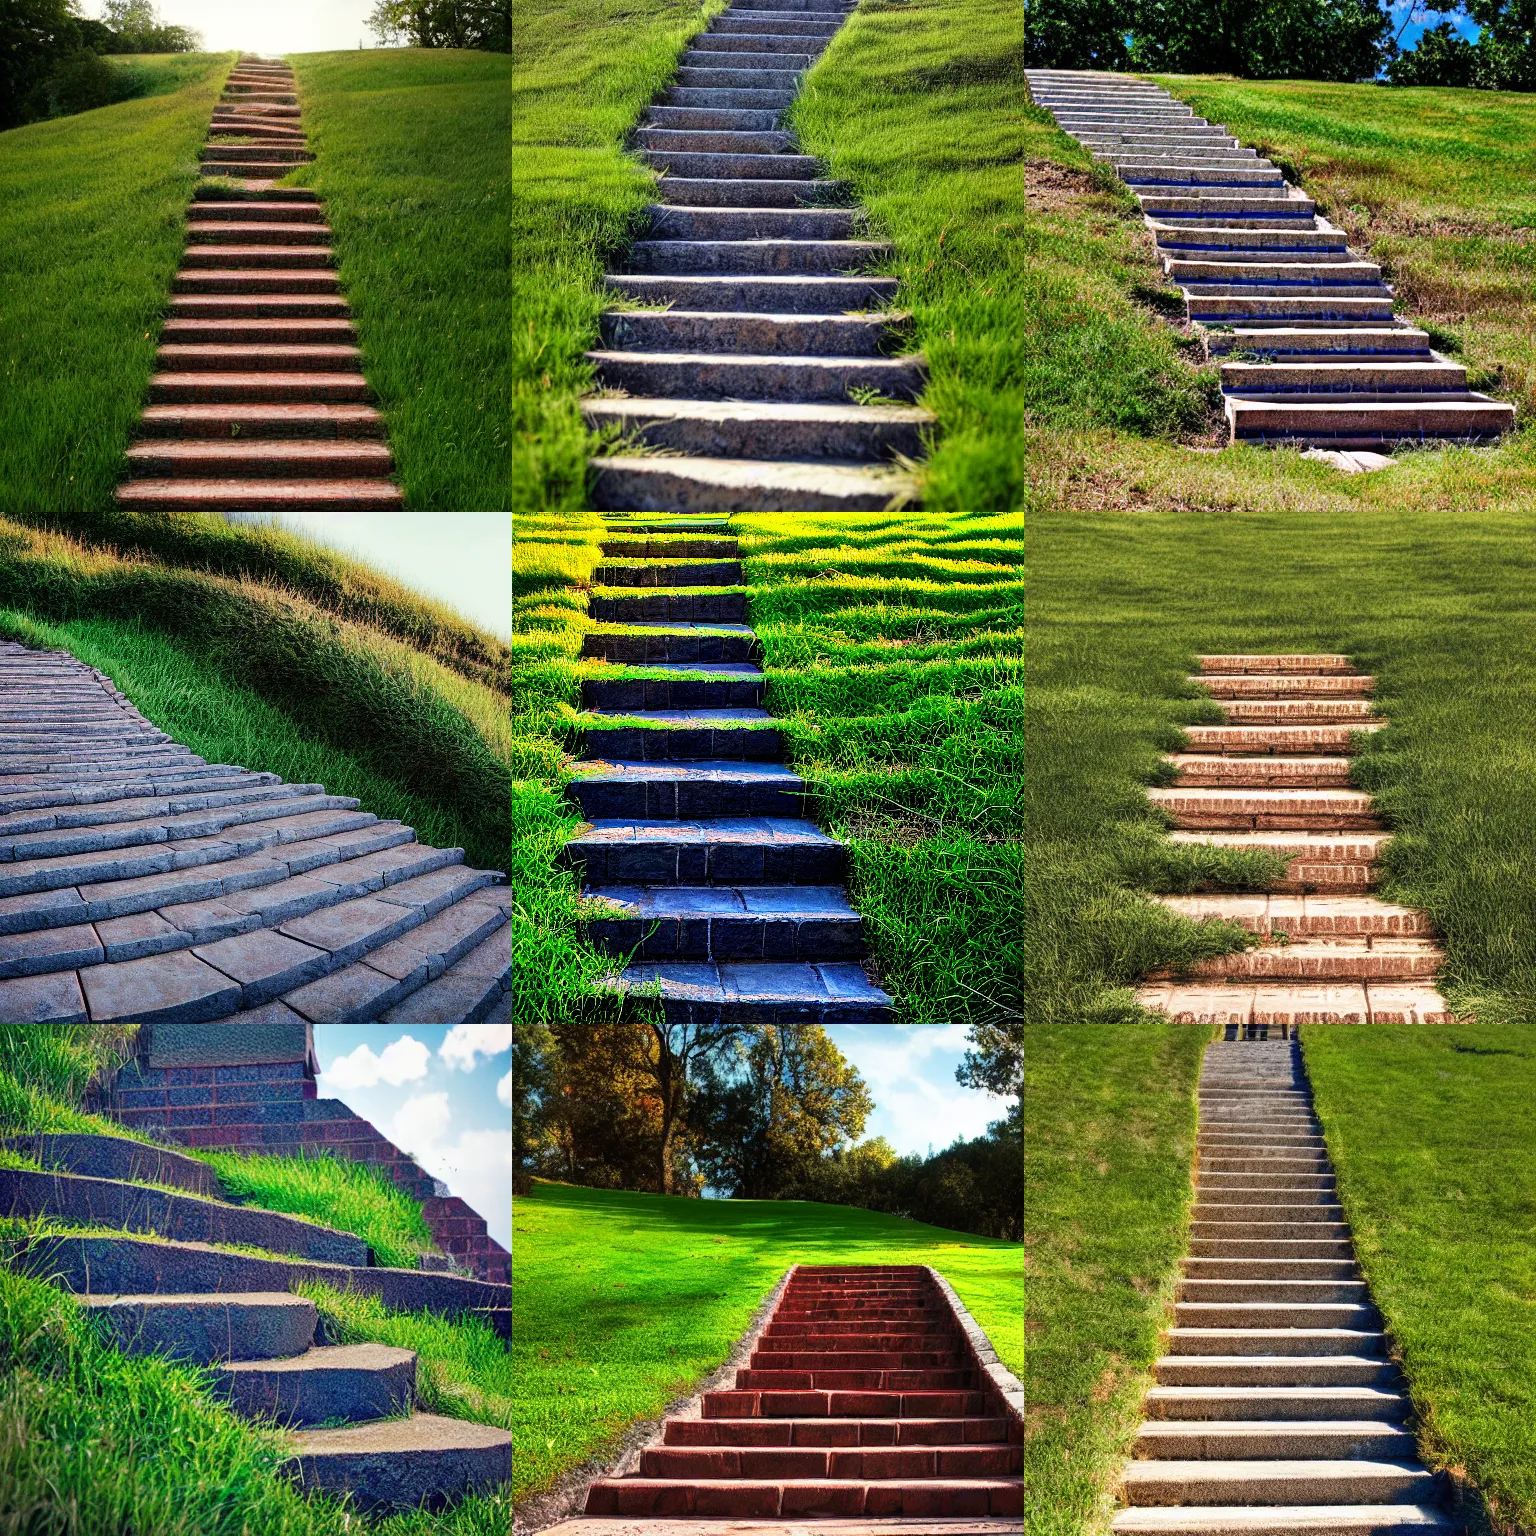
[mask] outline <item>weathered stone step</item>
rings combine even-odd
[[[677,305],[689,311],[767,311],[772,313],[833,314],[874,307],[895,297],[898,279],[878,276],[772,275],[606,274],[603,282],[609,288],[646,303]]]
[[[146,406],[138,431],[142,438],[177,439],[204,438],[232,442],[244,439],[332,439],[383,438],[384,420],[373,406],[358,403],[342,404],[319,402],[299,404],[161,404]]]
[[[1250,397],[1272,394],[1321,394],[1335,397],[1346,392],[1378,396],[1399,393],[1467,396],[1465,367],[1459,363],[1433,359],[1402,362],[1364,359],[1346,362],[1329,359],[1236,363],[1223,363],[1220,371],[1223,388],[1230,393]]]
[[[696,821],[702,818],[784,818],[802,821],[806,816],[804,779],[782,765],[723,762],[667,763],[618,761],[577,765],[575,777],[566,788],[587,821],[640,820]]]
[[[445,1023],[510,1022],[511,957],[509,936],[505,930],[510,902],[506,902],[499,927],[459,959],[451,962],[445,972],[408,993],[403,1000],[377,1017],[377,1023]],[[347,1021],[344,1015],[337,1014],[337,1022]],[[502,1277],[509,1277],[510,1268],[502,1270]],[[352,1021],[371,1022],[367,1017]]]
[[[935,424],[930,412],[916,407],[862,406],[846,403],[710,401],[640,397],[616,398],[588,397],[581,402],[584,417],[596,428],[611,422],[651,445],[714,459],[774,459],[786,454],[803,461],[821,458],[844,462],[881,462],[899,453],[916,459],[924,450],[923,433]]]
[[[871,357],[802,357],[702,352],[693,353],[592,351],[585,354],[605,384],[645,397],[800,402],[852,402],[853,390],[872,390],[891,399],[915,401],[926,386],[926,359],[920,355],[897,358]]]
[[[365,1421],[409,1414],[414,1402],[417,1357],[414,1351],[373,1343],[315,1347],[291,1358],[229,1361],[220,1365],[213,1375],[212,1389],[237,1415],[252,1419],[274,1419],[284,1427],[309,1427],[336,1420]]]
[[[791,88],[727,88],[672,85],[659,98],[658,105],[781,111],[794,99],[795,91]]]
[[[713,458],[679,459],[617,456],[591,461],[595,477],[590,497],[596,508],[651,511],[749,511],[884,510],[913,501],[916,489],[913,477],[899,470],[840,462],[775,462]]]
[[[132,476],[263,479],[333,479],[355,480],[389,476],[395,465],[390,451],[384,443],[350,442],[289,438],[272,441],[254,439],[162,441],[158,439],[132,444],[127,451],[128,473]]]
[[[643,150],[685,153],[739,155],[775,155],[792,151],[795,141],[793,134],[780,130],[675,128],[671,127],[641,127],[634,131],[633,139]]]
[[[592,885],[711,886],[778,885],[836,886],[846,880],[846,848],[803,819],[720,817],[691,821],[597,818],[563,847],[565,860],[579,870],[583,882]]]
[[[842,208],[701,207],[667,203],[648,206],[649,234],[657,241],[728,242],[775,240],[809,240],[817,243],[849,241],[861,226],[862,218],[855,209]]]
[[[511,1482],[511,1433],[491,1426],[415,1412],[409,1417],[341,1427],[304,1429],[293,1437],[293,1460],[283,1465],[307,1489],[350,1495],[362,1510],[374,1513],[414,1511],[420,1507],[437,1508],[475,1493],[488,1493]]]
[[[106,1324],[116,1348],[130,1355],[161,1355],[174,1360],[203,1366],[236,1360],[257,1362],[301,1355],[313,1345],[319,1314],[315,1302],[279,1290],[178,1295],[93,1293],[80,1295],[82,1311]]]
[[[226,1199],[220,1182],[207,1163],[181,1153],[118,1136],[72,1133],[42,1133],[11,1138],[2,1144],[9,1150],[29,1156],[47,1168],[90,1177],[173,1186],[207,1198]]]

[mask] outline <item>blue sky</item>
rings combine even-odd
[[[506,1248],[511,1244],[511,1025],[444,1026],[320,1025],[314,1029],[320,1068],[318,1095],[342,1100],[485,1217],[492,1236]]]
[[[1442,20],[1449,20],[1460,34],[1474,41],[1480,33],[1479,27],[1463,14],[1447,11],[1435,11],[1409,0],[1395,0],[1388,7],[1392,19],[1393,35],[1397,37],[1401,49],[1408,51],[1415,47],[1424,30],[1436,27]]]

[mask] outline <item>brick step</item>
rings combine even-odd
[[[1327,935],[1393,935],[1409,937],[1433,937],[1435,930],[1427,915],[1417,909],[1396,905],[1368,897],[1348,898],[1337,897],[1198,895],[1194,896],[1157,896],[1156,901],[1197,921],[1208,920],[1236,921],[1249,931],[1262,934],[1287,934],[1300,937]]]
[[[240,371],[222,372],[196,370],[156,372],[150,379],[151,400],[159,404],[280,404],[366,403],[373,397],[362,373],[342,371],[322,372],[307,371],[277,372]]]
[[[350,321],[344,318],[310,317],[277,319],[229,317],[225,318],[171,318],[164,323],[161,333],[162,342],[181,344],[285,345],[326,344],[356,345],[356,333]]]
[[[895,1481],[877,1483],[828,1479],[803,1482],[685,1481],[640,1478],[600,1479],[590,1485],[586,1509],[588,1515],[728,1515],[740,1517],[808,1516],[981,1515],[1013,1516],[1022,1514],[1022,1477],[1015,1479],[931,1479],[910,1483]]]
[[[1275,698],[1361,698],[1369,696],[1375,689],[1375,678],[1354,672],[1342,673],[1333,671],[1312,675],[1288,670],[1275,673],[1202,671],[1187,678],[1216,699]]]
[[[816,1447],[993,1444],[1007,1441],[1007,1423],[1002,1418],[829,1418],[668,1419],[664,1428],[667,1446]]]
[[[736,1386],[742,1390],[795,1390],[926,1391],[969,1390],[976,1386],[975,1374],[971,1369],[863,1370],[822,1369],[802,1371],[743,1368],[737,1371]]]
[[[1354,749],[1353,737],[1358,734],[1369,734],[1387,727],[1384,720],[1368,718],[1348,718],[1338,723],[1295,721],[1261,724],[1188,725],[1181,728],[1189,746],[1199,751],[1241,754],[1248,757],[1264,754],[1350,754]]]
[[[290,265],[281,270],[238,269],[225,262],[221,267],[179,271],[173,281],[173,292],[177,294],[216,295],[220,294],[275,295],[287,299],[339,293],[339,281],[334,270],[327,268],[298,268]]]
[[[1349,787],[1352,766],[1348,757],[1283,757],[1272,754],[1261,754],[1249,757],[1221,754],[1173,753],[1163,760],[1177,770],[1177,787],[1260,788]]]
[[[926,1301],[880,1300],[862,1301],[856,1298],[797,1303],[786,1298],[775,1313],[777,1323],[806,1323],[813,1327],[841,1328],[852,1322],[871,1322],[883,1328],[890,1320],[920,1322],[926,1325],[947,1326],[949,1320],[940,1309]]]
[[[703,1393],[702,1416],[705,1420],[776,1419],[868,1417],[912,1419],[946,1418],[969,1419],[982,1417],[986,1411],[983,1393],[973,1390],[913,1389],[803,1389],[789,1390],[736,1388]]]
[[[916,401],[926,386],[927,360],[919,354],[897,358],[871,357],[802,357],[702,352],[593,351],[586,353],[603,385],[650,398],[668,398],[852,403],[855,390],[867,389],[898,400]]]
[[[846,879],[846,849],[808,821],[768,818],[725,818],[672,822],[601,818],[564,845],[564,862],[580,870],[583,881],[595,886],[645,883],[650,886],[839,885]]]
[[[138,426],[140,439],[179,439],[202,438],[230,442],[242,439],[310,439],[343,440],[384,437],[384,419],[374,407],[364,404],[307,403],[303,404],[186,404],[147,406]]]
[[[1260,831],[1298,830],[1332,832],[1381,830],[1372,808],[1371,797],[1363,791],[1343,789],[1228,789],[1175,787],[1148,790],[1147,799],[1170,816],[1177,827],[1187,830]]]
[[[881,510],[916,493],[914,477],[899,469],[838,462],[777,462],[707,458],[610,457],[590,460],[594,473],[592,504],[604,510],[844,511]]]
[[[686,1481],[724,1479],[794,1481],[838,1479],[866,1481],[898,1479],[1003,1477],[1022,1473],[1022,1446],[996,1445],[844,1449],[753,1447],[667,1446],[643,1451],[638,1477]]]
[[[608,289],[646,303],[667,304],[689,312],[767,312],[775,314],[840,314],[856,310],[877,308],[895,297],[898,279],[878,276],[772,275],[606,274],[603,282]],[[677,196],[677,188],[669,180],[668,197]]]
[[[389,480],[331,479],[145,479],[123,483],[116,492],[117,504],[146,510],[199,511],[314,509],[397,511],[403,506],[400,490]]]
[[[335,479],[353,481],[386,477],[395,467],[390,449],[383,443],[329,441],[290,438],[271,441],[256,439],[213,441],[195,439],[178,441],[151,440],[130,445],[127,454],[130,476],[254,479]]]
[[[825,1353],[868,1351],[885,1352],[941,1351],[952,1352],[962,1347],[959,1336],[952,1331],[933,1326],[922,1332],[914,1328],[892,1327],[883,1333],[867,1332],[831,1331],[819,1324],[791,1324],[776,1325],[790,1331],[777,1333],[767,1329],[756,1347],[765,1357],[812,1349]]]
[[[284,202],[273,199],[241,199],[217,199],[193,202],[190,211],[191,221],[201,227],[220,224],[232,224],[238,227],[272,224],[293,228],[304,226],[324,227],[324,216],[318,202]]]
[[[813,1347],[816,1341],[803,1342],[801,1349],[755,1350],[748,1366],[754,1370],[896,1370],[959,1369],[966,1363],[963,1352],[955,1349],[871,1350],[840,1349],[828,1350]]]

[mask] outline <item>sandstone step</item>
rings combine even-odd
[[[1187,1505],[1227,1505],[1240,1503],[1301,1504],[1424,1503],[1435,1498],[1435,1479],[1423,1466],[1358,1458],[1345,1461],[1314,1460],[1154,1461],[1133,1460],[1124,1473],[1124,1496],[1131,1505],[1180,1503]]]
[[[86,1293],[79,1296],[82,1312],[105,1323],[115,1347],[130,1355],[154,1354],[200,1366],[232,1361],[267,1361],[301,1354],[313,1345],[318,1319],[316,1303],[283,1290],[179,1295]]]
[[[184,440],[202,438],[231,442],[246,439],[334,439],[383,438],[384,419],[375,408],[367,404],[318,402],[297,404],[161,404],[147,406],[138,426],[141,438]]]
[[[1172,818],[1176,826],[1186,830],[1347,832],[1380,830],[1367,792],[1345,789],[1226,789],[1177,787],[1148,789],[1146,798]]]
[[[924,409],[908,406],[862,406],[850,403],[805,403],[794,401],[722,401],[644,397],[614,398],[588,397],[581,402],[582,414],[595,429],[609,424],[655,447],[706,457],[731,460],[772,459],[788,454],[801,461],[828,460],[846,463],[880,462],[900,453],[914,459],[924,452],[923,433],[934,426],[934,417]],[[765,322],[787,318],[764,316]]]
[[[743,355],[712,353],[663,353],[631,351],[589,351],[586,356],[605,385],[650,398],[674,396],[689,399],[755,400],[852,403],[854,390],[869,390],[898,400],[916,400],[926,386],[926,360],[920,355],[899,358]]]
[[[597,508],[665,511],[888,510],[894,505],[910,504],[915,495],[915,481],[904,471],[836,461],[796,461],[774,462],[712,458],[677,459],[616,456],[589,461],[593,472],[592,502]]]
[[[613,983],[619,991],[645,989],[661,998],[668,1022],[787,1022],[854,1023],[889,1022],[896,1016],[892,1001],[856,963],[674,963],[642,962],[628,967]],[[760,1394],[750,1392],[710,1394],[722,1401],[713,1413],[706,1403],[705,1417],[732,1416],[738,1406],[742,1417],[837,1413],[838,1391],[767,1391]],[[860,1391],[851,1412],[915,1416],[982,1413],[981,1393],[927,1393]],[[829,1394],[833,1405],[830,1411],[823,1406]]]
[[[387,480],[240,479],[145,479],[128,482],[117,488],[116,503],[145,510],[196,511],[314,509],[396,511],[403,505],[399,489]]]
[[[1237,757],[1223,754],[1175,753],[1163,759],[1177,770],[1179,787],[1348,787],[1352,766],[1347,757],[1283,757],[1273,754],[1248,757]]]
[[[1352,672],[1347,674],[1327,673],[1313,675],[1288,671],[1276,674],[1254,673],[1199,673],[1186,679],[1200,686],[1212,697],[1219,700],[1254,698],[1266,699],[1287,698],[1359,698],[1369,696],[1374,690],[1375,678]]]
[[[721,817],[701,822],[672,822],[600,819],[565,845],[564,854],[589,884],[706,885],[837,885],[847,877],[845,848],[805,820]]]
[[[676,305],[691,312],[756,312],[810,314],[840,314],[877,305],[894,297],[898,286],[896,278],[813,275],[719,276],[636,274],[606,274],[603,281],[609,289],[646,303]],[[667,510],[663,508],[640,508],[636,510]]]
[[[357,1422],[408,1414],[414,1402],[417,1357],[414,1351],[373,1343],[316,1347],[290,1358],[228,1361],[219,1365],[213,1376],[212,1389],[238,1416],[254,1419],[273,1419],[282,1427],[312,1426],[339,1419]]]
[[[375,1513],[438,1509],[473,1493],[489,1493],[511,1481],[511,1433],[495,1427],[416,1412],[409,1417],[334,1428],[311,1428],[298,1432],[292,1439],[293,1459],[283,1467],[307,1489],[349,1494],[362,1510]]]
[[[387,477],[395,467],[392,455],[386,444],[288,438],[271,441],[250,438],[216,442],[199,439],[168,441],[158,439],[132,444],[127,451],[128,471],[132,476],[261,479],[336,479],[353,481]]]

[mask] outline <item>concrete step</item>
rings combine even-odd
[[[223,1362],[214,1373],[212,1389],[239,1416],[251,1419],[274,1419],[283,1427],[309,1427],[340,1419],[354,1422],[388,1418],[409,1413],[414,1403],[417,1357],[414,1351],[373,1343],[316,1347],[290,1358]]]
[[[701,352],[588,351],[585,355],[605,385],[648,398],[666,398],[851,403],[854,390],[871,390],[891,399],[915,401],[926,387],[926,359],[919,355],[898,358],[866,357],[784,356]]]
[[[1511,404],[1471,392],[1462,398],[1401,394],[1320,399],[1303,395],[1270,397],[1259,400],[1228,398],[1227,413],[1234,441],[1255,439],[1276,440],[1287,437],[1360,443],[1432,438],[1478,440],[1497,436],[1513,427],[1515,409]]]
[[[594,477],[591,499],[600,510],[687,511],[864,510],[882,511],[915,500],[915,481],[903,471],[835,461],[766,463],[761,461],[714,458],[675,459],[614,456],[590,461]]]
[[[1209,285],[1239,285],[1262,284],[1280,288],[1292,284],[1305,287],[1318,286],[1333,289],[1355,284],[1375,286],[1381,284],[1381,270],[1378,264],[1352,259],[1304,263],[1293,259],[1273,261],[1245,259],[1219,259],[1215,252],[1199,256],[1188,254],[1165,254],[1163,260],[1164,273],[1179,286],[1191,286],[1202,292],[1209,291]]]
[[[1272,1389],[1351,1388],[1372,1387],[1386,1392],[1399,1380],[1397,1367],[1385,1358],[1356,1352],[1300,1357],[1293,1355],[1251,1355],[1183,1354],[1163,1357],[1154,1364],[1155,1378],[1162,1387],[1194,1387],[1213,1390],[1237,1388]]]
[[[1201,1386],[1193,1387],[1157,1386],[1149,1390],[1144,1405],[1150,1419],[1168,1422],[1284,1421],[1288,1422],[1339,1419],[1395,1423],[1407,1417],[1408,1401],[1402,1394],[1371,1386],[1301,1387],[1258,1386],[1252,1387]]]
[[[130,476],[262,479],[336,479],[353,481],[387,477],[394,469],[392,454],[384,443],[331,441],[292,438],[264,441],[257,439],[214,441],[203,439],[168,441],[155,439],[131,445],[126,453]]]
[[[281,345],[330,344],[356,346],[356,333],[349,320],[342,318],[303,317],[279,319],[257,318],[170,318],[162,325],[161,340],[170,344]]]
[[[1374,325],[1369,323],[1307,326],[1279,323],[1265,326],[1237,324],[1228,332],[1208,332],[1205,338],[1208,353],[1215,358],[1234,351],[1284,359],[1294,357],[1313,361],[1331,358],[1342,361],[1432,360],[1428,334],[1408,324]]]
[[[801,273],[828,275],[857,273],[887,258],[891,248],[884,243],[858,240],[829,240],[796,237],[749,239],[664,239],[635,241],[626,254],[626,265],[632,272],[671,275],[690,273],[748,274],[763,273]]]
[[[1189,321],[1232,325],[1253,320],[1323,321],[1346,320],[1391,321],[1393,303],[1388,295],[1378,298],[1280,296],[1266,297],[1239,294],[1228,296],[1197,295],[1192,291],[1187,293],[1187,312]]]
[[[1166,1507],[1145,1506],[1118,1511],[1110,1527],[1117,1536],[1223,1536],[1360,1536],[1450,1536],[1461,1527],[1435,1507],[1407,1504]]]
[[[775,155],[792,152],[795,142],[793,134],[776,129],[705,129],[690,127],[642,127],[634,130],[633,141],[643,150],[665,152],[711,154]]]
[[[782,111],[795,98],[793,87],[778,87],[764,88],[760,86],[734,87],[672,85],[664,91],[657,104],[671,106]]]
[[[1280,394],[1364,394],[1376,396],[1404,393],[1466,396],[1466,369],[1460,364],[1435,358],[1402,362],[1362,359],[1345,362],[1333,360],[1250,362],[1226,362],[1219,369],[1223,390],[1246,397]]]
[[[314,1342],[318,1318],[315,1302],[276,1290],[182,1295],[85,1293],[80,1296],[81,1311],[104,1322],[116,1348],[129,1355],[161,1355],[173,1360],[203,1366],[236,1360],[263,1361],[303,1354]]]
[[[565,860],[580,871],[583,882],[592,886],[624,885],[671,886],[839,886],[846,878],[846,849],[804,819],[715,817],[706,820],[680,821],[598,818],[564,846]]]
[[[722,31],[712,29],[696,36],[690,43],[690,52],[697,54],[719,53],[732,54],[792,54],[802,58],[815,56],[825,45],[825,38],[818,38],[802,33]]]
[[[1429,1503],[1436,1496],[1435,1478],[1419,1464],[1356,1459],[1346,1461],[1257,1459],[1228,1461],[1131,1461],[1125,1471],[1124,1496],[1130,1505],[1165,1505],[1176,1501],[1184,1505],[1309,1504]]]
[[[692,179],[737,179],[810,181],[821,177],[821,162],[814,157],[787,153],[757,154],[704,153],[649,150],[641,152],[640,158],[653,169],[667,177],[675,176]],[[725,71],[685,71],[679,74],[727,74]],[[670,198],[671,189],[668,185],[664,189]]]
[[[1333,1323],[1285,1319],[1262,1326],[1256,1323],[1215,1326],[1208,1324],[1181,1322],[1164,1333],[1170,1356],[1199,1356],[1287,1358],[1300,1370],[1308,1359],[1319,1356],[1385,1357],[1385,1338],[1376,1328],[1352,1328]],[[1303,1315],[1291,1309],[1296,1319]]]
[[[675,91],[681,88],[696,88],[713,91],[746,92],[764,92],[771,91],[792,93],[797,87],[801,71],[793,68],[766,68],[744,67],[740,56],[734,62],[735,67],[715,67],[695,65],[680,65],[675,76],[676,84],[668,99],[676,100]],[[731,174],[727,171],[700,174]]]
[[[1414,1435],[1401,1427],[1376,1420],[1321,1420],[1303,1423],[1287,1419],[1208,1423],[1179,1421],[1149,1421],[1140,1426],[1133,1454],[1148,1461],[1314,1460],[1322,1462],[1359,1458],[1406,1464],[1416,1462]]]

